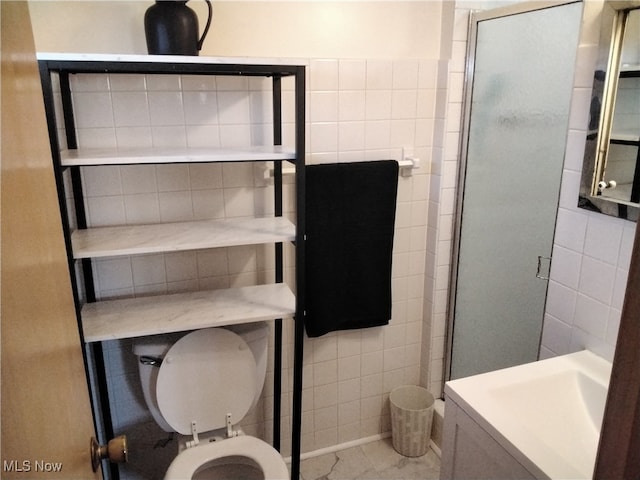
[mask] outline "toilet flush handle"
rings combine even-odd
[[[158,357],[148,356],[141,356],[139,360],[141,364],[153,366],[160,367],[162,363],[162,358]]]

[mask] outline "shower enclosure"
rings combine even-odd
[[[562,173],[575,62],[582,10],[581,2],[553,6],[533,10],[525,4],[502,8],[473,15],[469,39],[463,132],[462,136],[452,278],[450,293],[447,371],[445,379],[453,379],[537,360],[546,298],[547,283]]]

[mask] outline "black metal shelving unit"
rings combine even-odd
[[[295,479],[299,478],[302,413],[302,366],[304,333],[305,277],[305,65],[272,63],[267,59],[237,59],[223,58],[144,56],[135,55],[39,54],[38,59],[43,89],[45,108],[50,136],[53,165],[57,185],[71,281],[73,288],[80,337],[84,344],[85,362],[89,387],[92,391],[94,417],[97,431],[103,431],[102,444],[114,435],[109,408],[108,394],[100,336],[88,331],[83,319],[83,305],[96,302],[91,258],[76,259],[73,249],[69,215],[74,213],[78,231],[87,229],[80,165],[102,165],[99,160],[85,160],[79,163],[69,162],[68,158],[78,152],[70,77],[75,74],[155,74],[271,77],[272,81],[273,103],[273,146],[282,146],[282,92],[281,81],[283,77],[295,77],[295,148],[292,153],[280,159],[274,159],[274,205],[275,217],[283,217],[282,162],[286,161],[295,165],[296,215],[294,239],[296,260],[294,314],[294,356],[292,412],[292,453],[291,476]],[[282,318],[275,318],[274,373],[274,411],[273,446],[280,450],[281,427]],[[283,242],[275,241],[275,284],[283,284]],[[68,212],[63,172],[69,169],[75,212]],[[58,76],[62,103],[62,116],[56,116],[53,75]],[[61,117],[66,136],[66,149],[61,148],[58,139],[58,118]],[[105,472],[107,478],[119,479],[117,466],[110,465]],[[266,159],[249,156],[241,159],[235,156],[230,161],[257,161]],[[197,161],[208,162],[226,161],[214,155]],[[128,159],[122,163],[112,161],[111,165],[137,163]],[[184,157],[176,161],[189,163]],[[161,163],[173,163],[165,159]],[[144,163],[156,163],[145,159]]]

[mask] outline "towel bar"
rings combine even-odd
[[[420,168],[420,159],[413,157],[404,157],[403,160],[398,161],[400,175],[405,177],[412,175],[414,169]],[[295,167],[291,166],[283,166],[282,171],[282,175],[291,175],[295,174]],[[264,179],[268,179],[274,177],[274,169],[271,167],[265,169],[264,174]]]

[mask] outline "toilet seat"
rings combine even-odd
[[[192,332],[178,340],[167,352],[158,373],[156,388],[158,407],[165,420],[176,432],[186,435],[215,430],[229,426],[226,415],[231,414],[230,425],[240,422],[248,412],[256,395],[257,369],[253,354],[245,341],[237,334],[225,329],[211,328]]]
[[[251,436],[242,435],[189,448],[178,454],[169,467],[163,480],[180,480],[191,479],[197,471],[210,462],[227,457],[240,456],[252,460],[261,471],[266,480],[289,480],[289,474],[288,469],[280,453],[271,446],[263,441]]]

